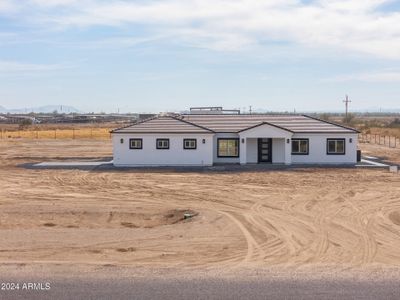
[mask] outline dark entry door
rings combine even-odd
[[[272,163],[272,138],[259,138],[258,141],[258,162],[261,163]]]

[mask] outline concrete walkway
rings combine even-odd
[[[84,167],[93,166],[93,167],[107,164],[111,164],[114,162],[112,161],[107,161],[109,162],[101,161],[68,161],[64,162],[43,162],[32,165],[35,167]]]
[[[284,170],[289,170],[303,168],[352,168],[356,167],[367,168],[387,168],[393,165],[371,156],[363,156],[360,162],[355,165],[342,164],[338,165],[330,164],[297,164],[293,165],[275,164],[251,164],[247,165],[231,164],[217,164],[213,166],[204,167],[198,166],[183,166],[175,167],[171,166],[149,167],[144,166],[136,167],[115,167],[112,160],[108,161],[55,161],[21,165],[22,167],[44,169],[69,169],[92,170],[101,170],[105,171],[109,170],[128,171],[138,171],[142,172],[149,171],[166,171],[189,172],[240,172],[259,171]]]

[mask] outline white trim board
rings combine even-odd
[[[361,159],[362,164],[363,163],[368,164],[370,165],[355,165],[358,167],[364,167],[362,166],[369,167],[373,166],[378,167],[389,167],[389,165],[385,164],[372,161],[364,159]]]
[[[32,166],[39,167],[63,167],[68,166],[72,167],[77,166],[99,166],[105,164],[110,164],[114,161],[99,161],[87,162],[80,161],[82,162],[75,161],[72,161],[68,162],[43,162],[35,164]]]

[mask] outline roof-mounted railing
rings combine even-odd
[[[224,107],[191,107],[190,109],[190,113],[193,114],[240,114],[240,110],[233,109],[227,110],[222,108]]]

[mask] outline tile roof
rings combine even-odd
[[[116,129],[110,132],[115,133],[212,133],[212,130],[203,127],[175,117],[169,116],[160,116],[149,119],[143,121],[129,126]]]
[[[251,115],[247,114],[184,114],[186,115],[164,116],[160,116],[126,127],[114,130],[113,133],[203,133],[218,132],[235,133],[246,130],[264,123],[295,133],[353,133],[358,132],[354,129],[350,128],[304,115],[273,115],[255,114]]]
[[[347,133],[353,133],[357,130],[304,115],[271,115],[255,114],[223,115],[205,115],[183,115],[183,119],[210,129],[216,132],[237,132],[245,130],[263,123],[268,123],[274,126],[296,133]]]

